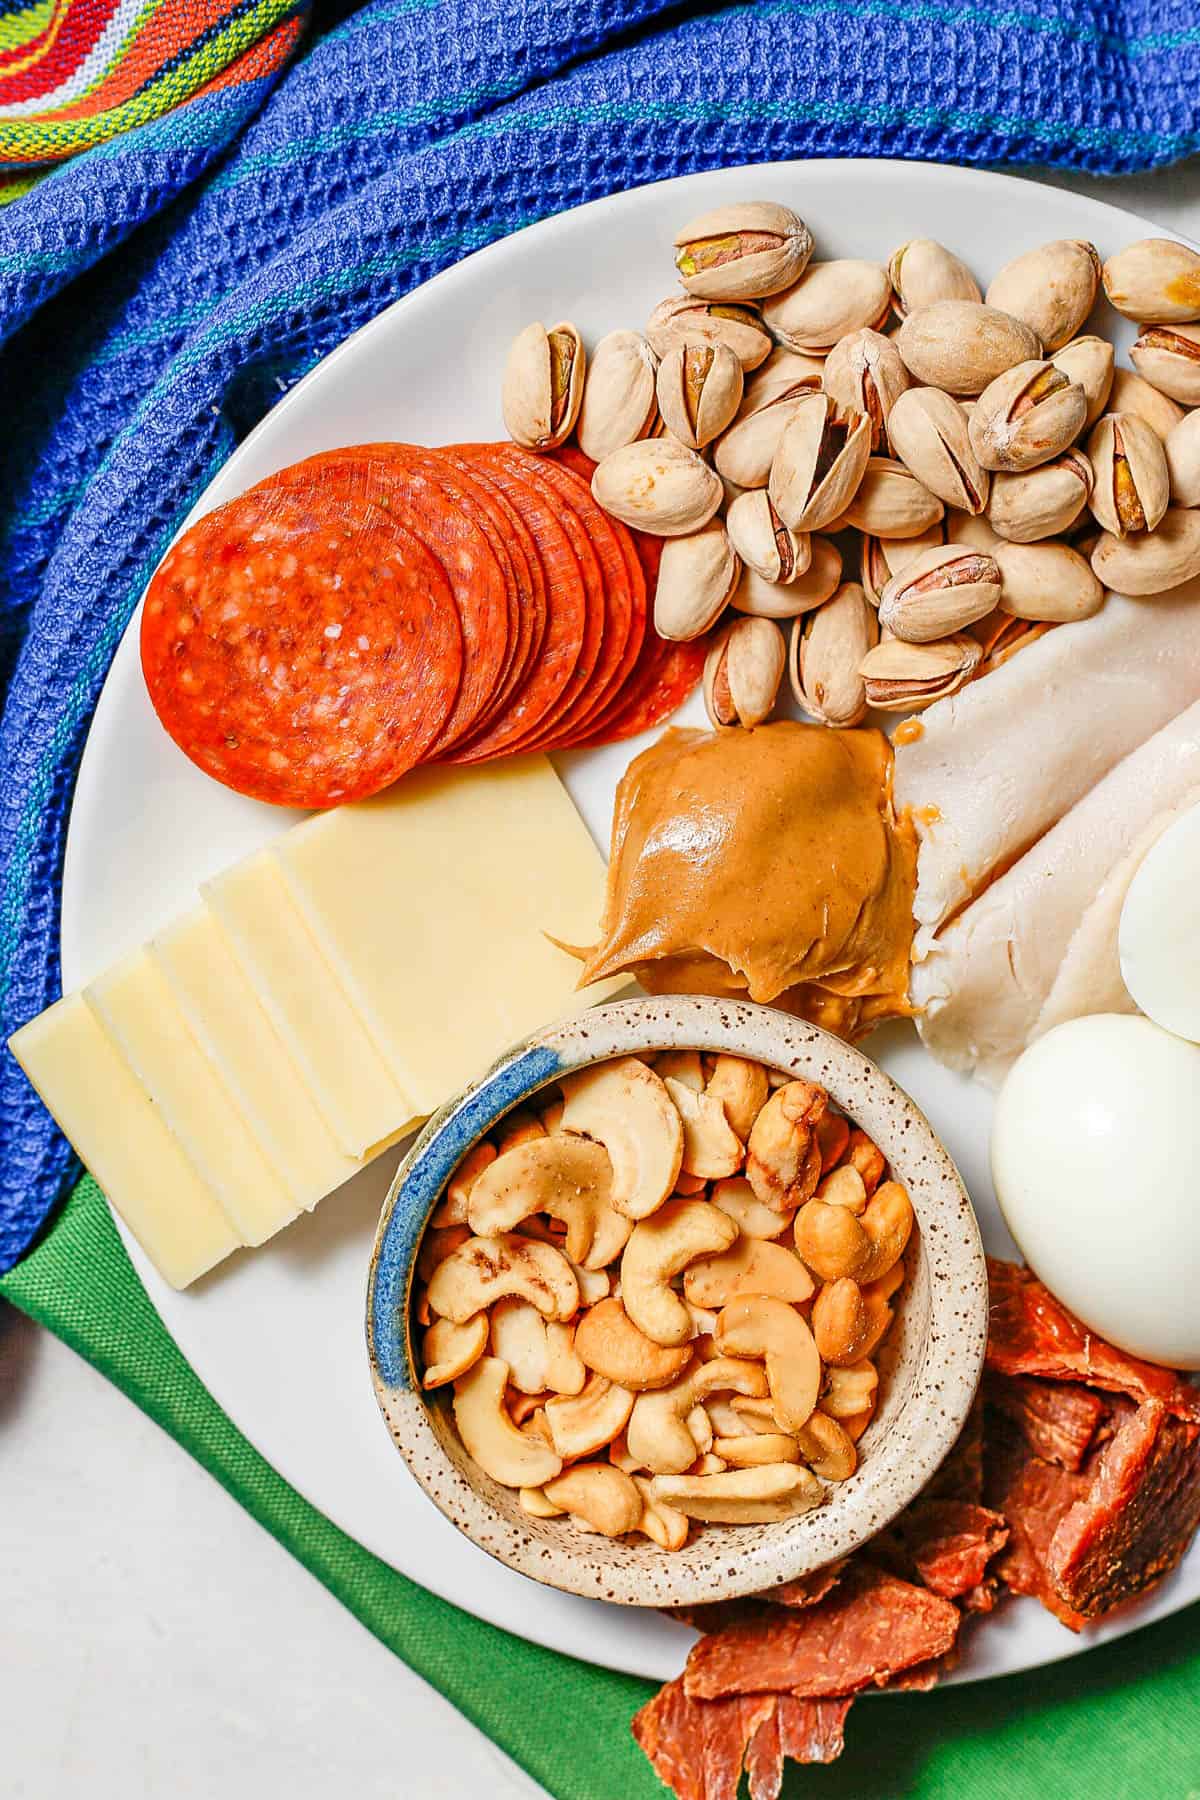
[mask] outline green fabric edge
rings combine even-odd
[[[0,1294],[60,1337],[117,1385],[191,1455],[382,1642],[443,1694],[559,1800],[640,1800],[664,1793],[629,1734],[628,1721],[653,1684],[600,1669],[524,1642],[434,1597],[363,1549],[299,1496],[266,1462],[216,1405],[166,1332],[125,1254],[100,1189],[85,1175],[42,1242],[0,1282]],[[927,1695],[872,1701],[851,1715],[847,1754],[831,1769],[790,1771],[784,1793],[821,1795],[822,1800],[993,1800],[1043,1800],[1050,1783],[1056,1800],[1137,1795],[1143,1800],[1191,1800],[1200,1781],[1200,1605],[1077,1659],[1032,1673]]]

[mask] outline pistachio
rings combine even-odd
[[[895,311],[902,321],[908,314],[941,300],[964,300],[978,303],[983,299],[980,287],[962,261],[934,239],[923,238],[908,241],[893,252],[888,263],[888,272],[893,290]]]
[[[1048,354],[1065,345],[1077,332],[1092,310],[1099,286],[1101,267],[1099,255],[1093,243],[1083,240],[1057,240],[1025,253],[1006,264],[989,285],[985,298],[987,303],[1025,322],[1036,332]]]
[[[1109,413],[1098,422],[1089,439],[1087,447],[1095,481],[1090,504],[1093,515],[1106,532],[1120,538],[1131,532],[1154,531],[1168,508],[1170,480],[1164,443],[1145,421],[1132,414]]]
[[[837,589],[842,574],[842,557],[836,546],[826,537],[815,535],[810,539],[811,557],[807,572],[787,584],[766,582],[754,569],[745,569],[731,602],[735,610],[751,616],[778,619],[795,617],[824,605]]]
[[[1186,406],[1200,405],[1200,327],[1186,325],[1166,326],[1156,325],[1143,328],[1130,350],[1130,357],[1139,374],[1158,390]]]
[[[888,428],[892,451],[927,488],[946,504],[973,513],[982,512],[987,502],[990,477],[980,465],[970,442],[967,415],[954,397],[936,388],[911,388],[897,399],[890,416]]]
[[[1115,371],[1107,406],[1110,412],[1132,413],[1145,420],[1161,439],[1165,439],[1184,416],[1183,408],[1155,388],[1140,375],[1119,367]]]
[[[991,382],[980,397],[969,423],[970,442],[981,465],[991,469],[1019,473],[1051,459],[1065,449],[1083,427],[1088,404],[1084,390],[1051,362],[1031,361],[1017,365]]]
[[[717,728],[752,727],[765,721],[774,706],[787,661],[786,643],[779,627],[766,617],[742,617],[720,632],[706,660],[703,685],[705,702],[710,719]]]
[[[931,644],[912,644],[896,638],[885,640],[869,652],[860,664],[868,705],[884,711],[916,712],[958,690],[974,673],[982,657],[982,647],[977,639],[964,632]]]
[[[703,634],[713,625],[729,601],[740,577],[740,564],[721,521],[714,519],[697,532],[670,539],[662,546],[654,602],[654,626],[660,637],[675,641],[689,641]]]
[[[771,338],[756,306],[752,303],[708,301],[687,294],[667,298],[656,307],[647,323],[645,334],[659,359],[664,358],[673,350],[689,343],[720,343],[731,349],[745,371],[757,368],[766,358],[771,348]]]
[[[872,450],[876,451],[887,442],[889,415],[896,400],[910,385],[909,375],[892,341],[871,328],[863,328],[846,335],[835,344],[824,365],[823,387],[843,411],[858,411],[870,421]]]
[[[946,534],[944,523],[939,521],[925,532],[909,539],[893,539],[864,534],[860,535],[860,577],[866,598],[873,607],[878,607],[882,591],[892,577],[924,551],[945,544]]]
[[[618,448],[661,431],[655,387],[658,360],[645,337],[639,332],[621,329],[607,334],[596,346],[586,374],[577,428],[578,443],[585,454],[597,463]]]
[[[1103,606],[1104,590],[1083,557],[1068,545],[1053,542],[1025,544],[1003,542],[994,547],[993,555],[1001,576],[1000,608],[1009,615],[1029,620],[1060,623],[1089,617]]]
[[[658,370],[656,388],[659,409],[666,429],[692,450],[702,449],[729,425],[739,407],[743,390],[743,370],[736,356],[725,344],[694,344],[680,346],[665,355]]]
[[[765,486],[781,438],[802,399],[821,390],[822,362],[785,352],[777,352],[798,368],[776,374],[764,382],[773,358],[747,383],[737,418],[716,444],[714,458],[718,473],[745,489]]]
[[[786,292],[764,302],[763,320],[777,343],[793,351],[826,355],[841,338],[862,327],[878,327],[887,319],[892,294],[886,271],[877,263],[856,259],[810,262],[802,277]]]
[[[1083,387],[1088,402],[1084,428],[1089,428],[1104,411],[1108,403],[1114,376],[1114,350],[1111,342],[1098,336],[1089,335],[1076,338],[1055,352],[1050,360],[1071,379]]]
[[[868,462],[861,482],[841,515],[840,523],[880,537],[905,538],[920,535],[943,517],[944,509],[941,500],[931,493],[902,462],[873,456]]]
[[[993,530],[1006,541],[1025,543],[1040,541],[1067,530],[1077,520],[1091,496],[1094,477],[1091,463],[1081,450],[1072,447],[1055,460],[1023,473],[999,473],[994,476],[986,517]]]
[[[1200,411],[1187,414],[1166,438],[1164,447],[1169,471],[1171,500],[1181,507],[1200,506]]]
[[[770,583],[789,584],[809,568],[811,546],[808,534],[791,530],[779,517],[765,489],[754,489],[741,494],[728,509],[726,523],[729,539],[744,564]]]
[[[575,326],[565,321],[547,329],[539,322],[533,322],[517,335],[509,352],[502,381],[502,409],[505,426],[513,440],[525,448],[541,452],[561,445],[574,429],[582,398],[586,358],[580,334]]]
[[[1152,596],[1168,591],[1200,574],[1200,511],[1169,507],[1154,532],[1120,538],[1105,532],[1092,554],[1092,570],[1105,587],[1132,597]]]
[[[592,494],[601,507],[627,525],[655,535],[673,537],[695,532],[712,517],[724,498],[720,479],[697,454],[670,437],[636,441],[615,451],[598,464],[592,476]]]
[[[1170,239],[1151,238],[1138,241],[1106,261],[1102,274],[1105,293],[1116,310],[1141,323],[1182,323],[1200,319],[1200,253]]]
[[[841,585],[828,603],[793,625],[789,656],[790,681],[795,698],[804,711],[823,725],[846,729],[858,724],[866,712],[866,692],[859,664],[878,640],[878,622],[859,585],[851,582]]]
[[[769,494],[780,517],[795,530],[819,530],[843,512],[856,491],[866,468],[870,451],[870,425],[865,416],[857,413],[840,414],[830,397],[821,392],[803,398],[782,435],[770,473]]]
[[[714,209],[689,222],[674,238],[675,264],[687,292],[706,299],[727,300],[755,299],[773,295],[791,286],[803,273],[813,251],[813,237],[803,220],[789,208],[773,203],[741,203]]]
[[[1000,570],[993,555],[950,544],[923,553],[890,580],[882,592],[879,608],[880,627],[908,642],[927,643],[964,629],[992,611],[1000,601],[1001,587]]]
[[[946,536],[949,542],[966,545],[986,551],[992,551],[997,544],[1003,541],[999,534],[994,530],[986,516],[975,516],[956,512],[948,515]]]
[[[915,380],[957,395],[978,395],[995,378],[1018,363],[1037,358],[1041,352],[1040,340],[1029,326],[992,307],[968,300],[944,299],[908,314],[894,340],[902,358]]]

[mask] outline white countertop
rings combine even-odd
[[[179,1447],[71,1351],[0,1303],[0,1589],[4,1618],[0,1652],[0,1729],[6,1800],[157,1800],[241,1800],[286,1793],[289,1800],[374,1800],[419,1793],[423,1800],[536,1800],[541,1791],[455,1711],[376,1641]],[[1200,159],[1170,171],[1106,182],[1054,175],[1052,181],[1128,207],[1200,240]],[[1037,237],[1036,195],[1031,195],[1031,240]]]

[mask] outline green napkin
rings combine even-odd
[[[441,1601],[386,1566],[335,1527],[282,1480],[216,1406],[166,1332],[131,1267],[97,1186],[85,1176],[45,1240],[0,1282],[0,1293],[84,1355],[178,1441],[378,1638],[440,1691],[559,1800],[646,1800],[665,1794],[628,1733],[629,1719],[653,1686],[532,1646]],[[1200,1800],[1200,1606],[1049,1670],[956,1689],[870,1701],[850,1714],[847,1754],[829,1769],[790,1770],[784,1793],[833,1800],[1000,1800],[1126,1800]]]

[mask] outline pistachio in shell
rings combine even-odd
[[[1077,521],[1092,495],[1094,480],[1091,461],[1080,449],[1072,447],[1055,459],[1023,473],[998,473],[993,477],[986,517],[994,532],[1007,541],[1022,543],[1038,542],[1066,531]]]
[[[502,409],[505,426],[514,442],[538,453],[558,447],[570,436],[578,417],[584,385],[586,357],[581,337],[575,325],[563,321],[548,329],[540,322],[531,322],[514,340],[507,359],[502,382]]]
[[[892,451],[927,488],[947,505],[973,513],[982,512],[988,500],[990,477],[980,464],[970,442],[968,417],[959,402],[939,388],[911,388],[896,400],[888,422]]]
[[[587,369],[576,433],[580,448],[596,463],[626,444],[654,435],[662,429],[655,388],[658,360],[643,333],[622,329],[607,334],[596,346]]]
[[[925,532],[909,539],[879,538],[871,534],[860,534],[860,579],[867,601],[877,609],[883,591],[891,578],[923,552],[943,545],[946,541],[945,521],[938,521]]]
[[[757,368],[767,357],[772,347],[772,340],[757,306],[751,302],[708,301],[692,295],[669,296],[655,308],[647,323],[645,334],[657,356],[662,360],[675,349],[691,343],[723,344],[732,351],[745,371]]]
[[[795,530],[817,531],[844,512],[865,473],[870,451],[870,424],[863,414],[841,413],[829,395],[818,393],[802,398],[781,437],[768,483],[771,500],[781,519]]]
[[[1096,577],[1105,587],[1132,597],[1150,597],[1166,592],[1200,575],[1200,511],[1170,506],[1154,532],[1117,537],[1104,532],[1092,552],[1091,565]]]
[[[868,326],[848,334],[836,343],[825,361],[822,380],[825,392],[831,396],[842,410],[862,413],[870,422],[872,452],[887,444],[888,419],[895,401],[910,387],[910,377],[892,341]]]
[[[1025,322],[1038,334],[1047,355],[1068,343],[1075,336],[1093,308],[1100,282],[1101,264],[1095,245],[1085,240],[1056,240],[1024,253],[1006,264],[988,286],[985,302]]]
[[[1024,544],[1005,542],[996,545],[992,553],[1001,575],[1000,609],[1010,615],[1032,621],[1059,623],[1075,621],[1094,615],[1104,603],[1105,591],[1084,557],[1070,546],[1057,542]]]
[[[1083,335],[1075,338],[1055,352],[1051,359],[1055,365],[1083,388],[1088,402],[1084,429],[1089,429],[1106,409],[1113,383],[1115,362],[1113,345],[1107,339],[1094,335]]]
[[[1200,253],[1171,239],[1151,238],[1137,241],[1109,259],[1103,264],[1102,277],[1106,296],[1117,311],[1140,323],[1185,323],[1200,319]]]
[[[1169,471],[1171,500],[1179,507],[1200,507],[1200,410],[1187,414],[1166,438],[1164,448]]]
[[[893,303],[896,314],[902,320],[910,313],[941,300],[964,300],[977,303],[983,298],[980,286],[964,263],[944,246],[931,238],[919,238],[902,243],[892,254],[887,265],[893,293]]]
[[[730,623],[716,638],[706,660],[703,681],[704,700],[710,719],[718,729],[751,728],[766,721],[774,706],[787,662],[787,646],[781,628],[769,618],[745,616]]]
[[[1130,358],[1139,374],[1155,388],[1177,402],[1189,407],[1200,405],[1200,327],[1190,325],[1144,326],[1130,350]]]
[[[1083,389],[1051,362],[1032,360],[1006,371],[985,388],[968,423],[971,445],[982,467],[1014,473],[1029,469],[1060,454],[1083,429],[1088,403]]]
[[[1090,506],[1093,514],[1105,532],[1119,538],[1131,533],[1154,531],[1168,508],[1170,493],[1170,479],[1164,443],[1145,421],[1132,414],[1109,413],[1100,419],[1090,436],[1087,447],[1094,478]]]
[[[596,466],[591,483],[593,496],[603,509],[627,525],[654,535],[677,538],[699,530],[714,515],[724,498],[720,477],[693,451],[673,438],[665,437],[644,439],[617,449]]]
[[[884,640],[868,652],[860,665],[868,705],[882,711],[916,712],[957,691],[973,676],[984,652],[979,641],[968,633],[959,633],[930,644],[914,644],[893,638]]]
[[[1019,363],[1041,357],[1041,342],[1030,326],[995,308],[969,300],[944,299],[908,314],[893,339],[907,368],[917,381],[961,397],[980,395],[992,380]]]
[[[1185,415],[1182,407],[1133,371],[1116,367],[1107,405],[1107,411],[1135,414],[1149,424],[1159,437],[1165,440]]]
[[[808,715],[827,726],[838,729],[851,728],[861,722],[866,710],[866,691],[860,668],[863,659],[879,640],[878,622],[858,583],[843,583],[826,604],[793,623],[789,655],[789,678],[796,701]]]
[[[827,537],[815,534],[810,541],[810,561],[805,572],[788,584],[768,582],[753,569],[744,568],[731,602],[734,610],[751,616],[778,619],[794,618],[824,605],[836,591],[842,577],[842,556],[836,545]]]
[[[725,344],[695,344],[681,345],[664,356],[658,370],[656,388],[659,410],[666,428],[691,449],[703,449],[728,426],[738,410],[743,391],[743,370],[735,354]]]
[[[916,537],[932,527],[945,515],[942,501],[927,489],[904,464],[894,459],[874,457],[868,461],[862,480],[840,517],[839,525],[854,527],[875,537],[892,538]]]
[[[716,208],[691,221],[674,238],[675,263],[682,284],[689,293],[710,300],[760,299],[790,287],[802,275],[812,254],[813,238],[806,224],[792,209],[775,203],[751,202]]]
[[[821,390],[822,366],[817,360],[785,354],[791,362],[805,367],[777,374],[766,382],[767,364],[747,383],[737,418],[716,443],[714,454],[715,466],[722,477],[745,489],[765,486],[781,438],[802,399]]]
[[[715,518],[696,532],[668,539],[662,547],[654,601],[654,625],[659,637],[674,641],[691,641],[710,629],[729,602],[740,578],[741,566],[722,522]]]
[[[983,618],[999,604],[1001,593],[1001,572],[993,554],[949,544],[923,553],[889,581],[882,593],[879,608],[879,626],[906,642],[929,643],[963,630]]]
[[[743,564],[771,583],[790,584],[808,570],[811,554],[811,545],[808,533],[794,531],[779,518],[766,489],[747,490],[737,497],[727,510],[726,525],[730,541]]]
[[[877,328],[886,321],[890,308],[891,289],[886,270],[879,264],[861,259],[839,259],[831,261],[810,262],[802,277],[784,293],[767,300],[763,306],[763,319],[775,342],[795,352],[825,355],[847,334],[864,327]]]

